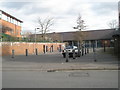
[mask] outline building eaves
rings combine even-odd
[[[9,14],[4,11],[0,10],[2,13],[3,14],[4,14],[20,22],[23,23],[23,21],[19,19],[18,19],[15,17]]]

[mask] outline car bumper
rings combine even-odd
[[[68,53],[69,56],[73,56],[73,53],[69,52],[71,53]],[[65,56],[66,54],[67,53],[63,53],[61,54]],[[77,55],[79,53],[74,53]]]

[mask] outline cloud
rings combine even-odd
[[[118,3],[112,2],[100,2],[98,3],[92,3],[95,5],[92,5],[91,9],[98,15],[102,15],[111,14],[112,12],[117,10],[118,8]]]
[[[0,2],[0,8],[5,11],[18,18],[19,19],[23,20],[24,23],[23,23],[22,27],[24,31],[33,31],[34,33],[34,28],[38,26],[36,22],[38,17],[45,18],[49,16],[49,17],[53,17],[55,22],[54,26],[52,27],[54,31],[52,32],[59,31],[71,31],[75,29],[71,28],[76,25],[76,20],[78,16],[79,12],[81,14],[83,19],[85,20],[86,24],[87,25],[89,26],[88,29],[95,29],[108,28],[107,23],[113,19],[117,19],[118,16],[117,11],[117,2],[98,2],[94,2],[95,0],[91,2],[89,0],[85,0],[85,2],[81,2],[80,0],[38,0],[33,1],[29,0],[31,2],[25,2],[22,0],[18,2]],[[16,0],[11,0],[14,1]]]
[[[30,4],[32,2],[2,2],[1,5],[2,7],[6,7],[12,9],[19,9],[25,6],[26,5]]]

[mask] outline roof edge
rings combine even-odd
[[[2,13],[3,14],[4,14],[11,17],[12,18],[22,23],[23,23],[23,21],[19,19],[18,19],[15,17],[9,14],[2,10],[0,10]]]

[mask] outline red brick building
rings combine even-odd
[[[21,37],[21,23],[23,23],[23,21],[22,21],[19,19],[18,19],[15,17],[1,10],[0,11],[0,23],[2,27],[1,32],[2,33],[4,33],[14,37]]]

